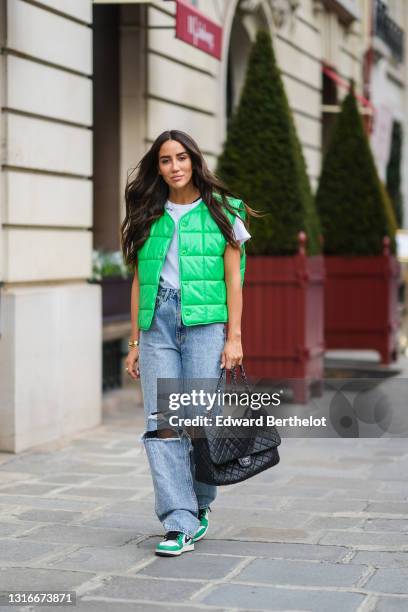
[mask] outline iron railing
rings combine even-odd
[[[402,62],[404,58],[405,37],[403,29],[399,27],[397,23],[391,18],[387,5],[381,0],[375,0],[374,29],[374,34],[384,42],[389,48],[393,56],[397,61]]]

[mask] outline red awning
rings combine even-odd
[[[340,86],[344,87],[348,90],[350,90],[350,83],[346,80],[339,76],[335,70],[331,68],[327,65],[323,63],[323,73],[325,74]],[[364,106],[369,107],[374,113],[374,107],[370,100],[356,93],[355,94],[356,99]]]

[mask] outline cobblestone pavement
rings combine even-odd
[[[155,516],[150,475],[146,456],[137,438],[142,430],[142,412],[130,387],[121,392],[121,410],[115,409],[115,393],[107,397],[107,409],[103,425],[55,447],[51,445],[18,455],[0,454],[0,590],[76,590],[78,601],[75,611],[121,612],[177,610],[285,610],[331,612],[408,611],[408,448],[407,439],[284,439],[280,448],[281,464],[246,482],[220,489],[210,517],[211,525],[208,537],[196,544],[195,551],[170,559],[156,557],[152,551],[164,532]],[[47,610],[51,607],[0,607],[0,610]]]

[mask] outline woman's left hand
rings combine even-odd
[[[242,364],[243,356],[242,345],[240,339],[228,339],[225,343],[221,358],[221,368],[232,369],[234,366]]]

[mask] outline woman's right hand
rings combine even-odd
[[[127,373],[136,381],[140,377],[140,373],[138,365],[139,355],[139,349],[136,345],[136,347],[130,349],[127,357],[125,362],[126,366]]]

